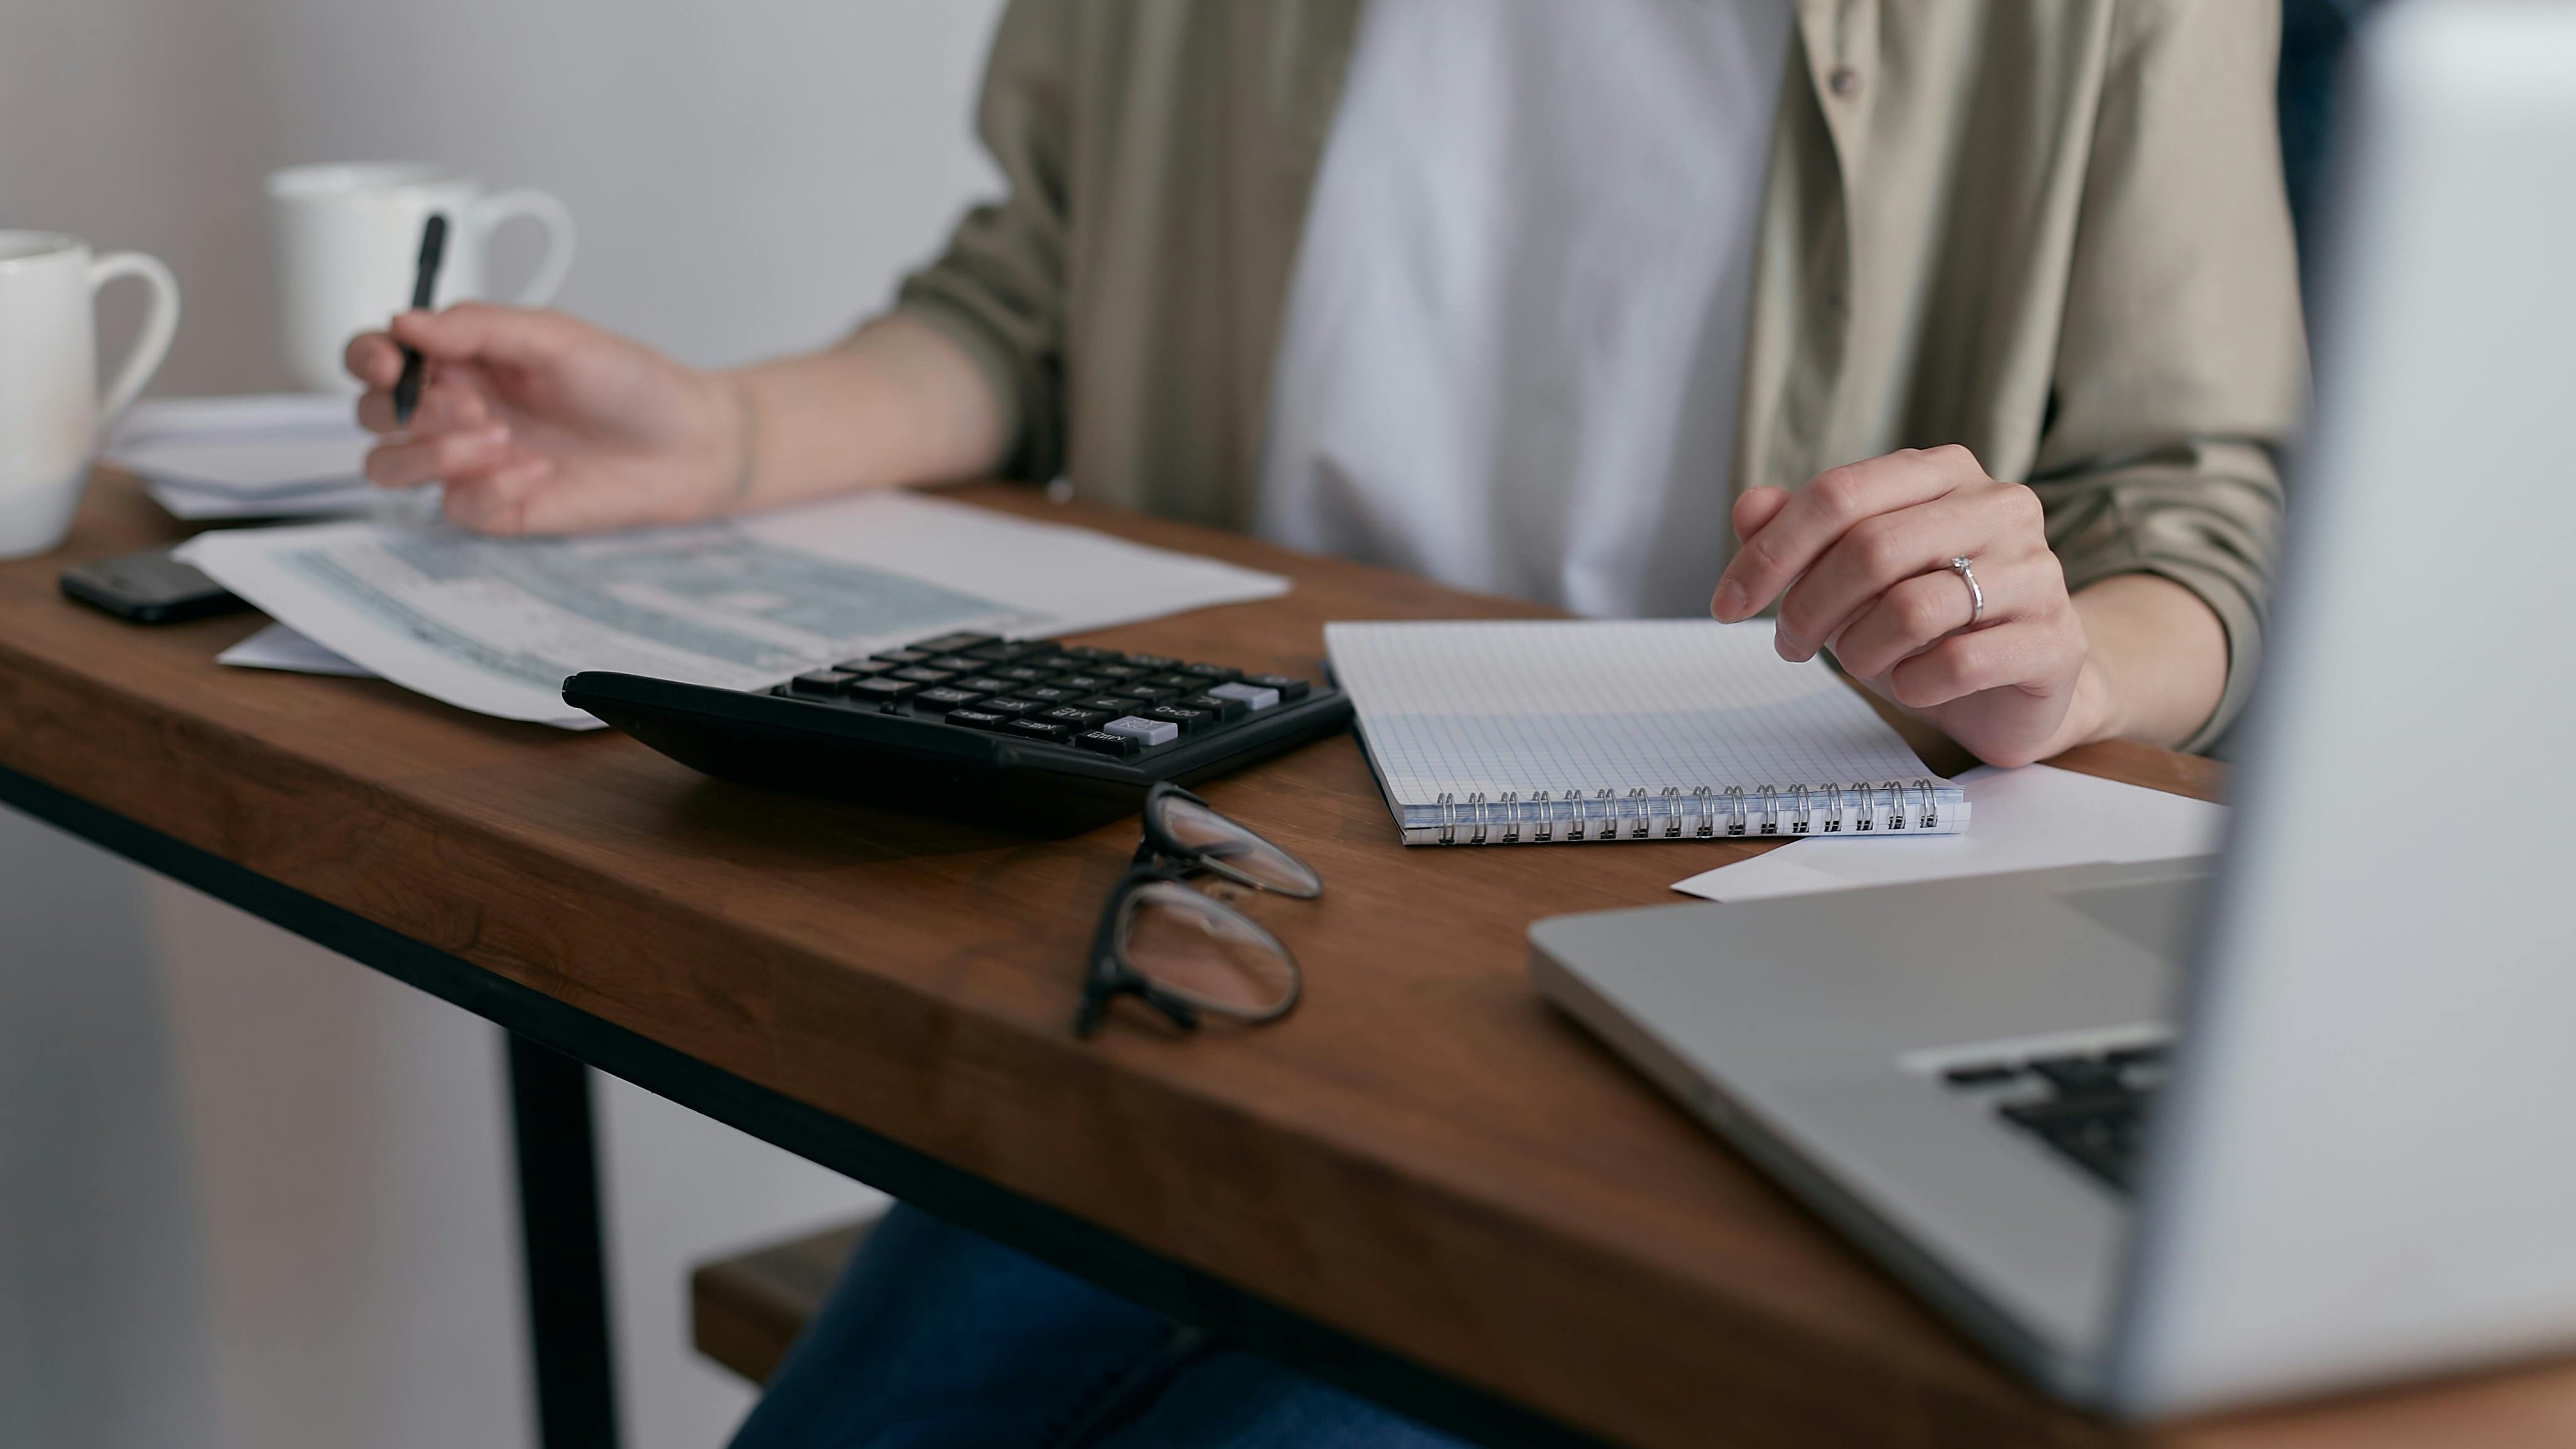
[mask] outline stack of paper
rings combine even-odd
[[[142,476],[150,495],[176,517],[192,520],[317,516],[421,509],[423,489],[396,495],[368,484],[362,474],[363,458],[374,440],[355,423],[349,399],[316,395],[247,395],[196,399],[151,399],[135,404],[112,432],[102,455],[106,462]]]
[[[1275,575],[930,497],[902,493],[850,498],[684,527],[574,538],[494,539],[451,528],[370,521],[207,532],[176,553],[302,637],[268,636],[227,662],[321,670],[325,653],[411,689],[478,712],[578,729],[598,722],[561,699],[563,678],[584,670],[610,670],[729,688],[762,689],[809,668],[936,634],[969,630],[1024,637],[1076,632],[1194,608],[1275,596],[1289,587]]]

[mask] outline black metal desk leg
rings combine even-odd
[[[513,1031],[507,1036],[540,1449],[615,1449],[617,1438],[613,1365],[588,1067]]]

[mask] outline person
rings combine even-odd
[[[1007,190],[971,213],[886,312],[825,352],[708,374],[562,315],[474,305],[406,315],[349,347],[379,484],[444,480],[450,518],[498,534],[685,521],[839,492],[984,476],[1067,481],[1084,495],[1601,614],[1771,615],[1784,657],[1819,655],[1993,764],[2017,765],[2107,737],[2205,749],[2239,712],[2258,661],[2281,489],[2275,460],[2304,398],[2304,345],[2272,94],[2278,10],[2237,0],[2008,0],[1952,5],[1766,0],[1252,0],[1224,6],[1013,0],[999,22],[977,115]],[[1408,1444],[1437,1435],[901,1208],[872,1237],[736,1444]],[[391,428],[398,343],[430,359],[430,381],[409,431]]]

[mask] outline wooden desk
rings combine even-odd
[[[1131,1010],[1089,1043],[1068,1036],[1085,938],[1135,839],[1131,823],[1053,843],[711,782],[615,734],[576,735],[473,717],[382,683],[224,671],[211,656],[257,625],[246,616],[142,630],[60,600],[53,579],[63,562],[144,547],[180,532],[123,479],[102,475],[65,549],[0,571],[0,793],[520,1031],[1153,1303],[1439,1422],[1494,1440],[1569,1442],[1582,1434],[1642,1445],[2070,1445],[2113,1440],[2115,1431],[2043,1402],[1967,1346],[1532,993],[1522,930],[1543,914],[1670,900],[1668,883],[1753,849],[1726,843],[1403,850],[1353,741],[1343,736],[1207,788],[1209,798],[1313,861],[1329,886],[1320,902],[1250,901],[1306,964],[1307,1001],[1279,1026],[1177,1037]],[[1536,610],[1230,537],[982,486],[959,496],[1292,574],[1292,595],[1089,636],[1125,648],[1311,673],[1328,618],[1535,614]],[[2076,752],[2071,766],[2205,796],[2216,767],[2156,750],[2109,745]],[[2576,1369],[2419,1396],[2468,1396],[2454,1424],[2538,1402],[2564,1431]],[[2177,1444],[2302,1444],[2315,1413],[2177,1431]]]

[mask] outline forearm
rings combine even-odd
[[[828,351],[768,362],[716,375],[734,400],[740,463],[732,509],[758,508],[829,494],[963,479],[988,474],[1000,460],[1002,413],[977,367],[957,346],[932,327],[896,315],[869,325]]]
[[[2161,576],[2133,572],[2102,580],[2073,595],[2072,602],[2083,623],[2089,645],[2084,678],[2078,682],[2081,725],[2069,744],[2112,738],[2128,738],[2171,747],[2191,738],[2218,705],[2226,683],[2229,656],[2226,635],[2217,615],[2191,591]]]

